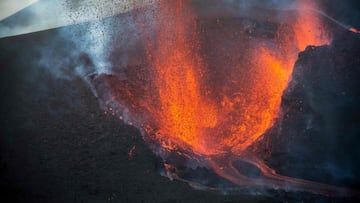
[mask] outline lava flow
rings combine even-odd
[[[206,34],[200,29],[201,23],[191,5],[191,1],[183,0],[172,1],[157,1],[149,8],[140,8],[136,17],[138,21],[146,55],[146,61],[145,74],[138,78],[131,78],[140,81],[124,85],[131,86],[121,99],[127,101],[128,110],[138,128],[142,129],[145,139],[150,143],[160,146],[161,150],[153,148],[160,155],[165,151],[186,151],[189,156],[199,156],[206,160],[206,165],[218,175],[239,186],[249,186],[304,191],[327,195],[334,193],[343,192],[343,190],[332,186],[279,175],[248,150],[274,123],[279,113],[282,93],[291,78],[292,70],[298,53],[303,50],[309,45],[322,45],[330,43],[330,38],[316,13],[307,12],[301,9],[293,16],[276,25],[276,30],[272,38],[258,40],[247,36],[239,30],[234,42],[240,42],[237,46],[238,52],[229,53],[222,47],[213,51],[215,60],[204,54],[212,47],[202,40]],[[233,165],[235,160],[241,160],[257,167],[262,173],[262,178],[249,178]],[[299,6],[308,8],[317,9],[310,1],[299,1]],[[172,178],[177,178],[175,173],[167,173]],[[167,163],[165,168],[169,170],[170,166]]]
[[[264,42],[248,47],[250,61],[245,68],[238,64],[230,64],[239,69],[229,73],[229,78],[232,78],[231,83],[224,82],[223,87],[229,89],[219,93],[208,85],[209,81],[207,75],[212,74],[200,54],[201,45],[197,28],[197,19],[187,1],[178,0],[169,2],[163,1],[156,3],[156,9],[154,13],[155,26],[154,39],[145,42],[150,68],[153,74],[152,85],[157,91],[152,100],[157,97],[156,105],[150,109],[154,119],[153,124],[157,127],[156,139],[166,144],[162,145],[172,148],[188,148],[197,153],[205,155],[224,153],[230,150],[235,153],[240,153],[257,140],[273,123],[278,114],[282,92],[286,87],[290,77],[295,60],[299,51],[304,50],[307,45],[318,45],[327,44],[329,40],[324,33],[323,28],[315,15],[299,13],[293,23],[291,31],[285,33],[286,29],[279,28],[274,48]],[[219,71],[224,67],[218,67]]]

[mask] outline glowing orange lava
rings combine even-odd
[[[240,107],[236,110],[239,112],[233,122],[231,129],[231,133],[224,141],[228,147],[232,147],[233,152],[240,152],[244,150],[254,142],[270,127],[271,127],[278,113],[280,105],[282,92],[285,88],[288,82],[291,72],[291,68],[287,66],[287,62],[278,57],[269,49],[260,47],[253,56],[253,65],[251,74],[247,76],[251,78],[251,85],[246,92],[243,93],[241,98],[237,98],[229,103],[233,106],[235,102],[240,102]]]
[[[319,45],[328,43],[330,39],[323,33],[324,29],[316,15],[303,9],[299,11],[293,22],[286,22],[292,25],[290,32],[283,33],[285,29],[279,28],[275,48],[264,44],[257,45],[251,49],[251,67],[247,67],[247,82],[239,82],[233,87],[238,94],[223,96],[220,103],[207,95],[208,89],[203,79],[206,65],[201,58],[196,19],[188,1],[177,0],[173,1],[161,1],[156,4],[155,18],[156,24],[155,41],[147,41],[147,52],[155,77],[153,83],[157,90],[158,98],[157,106],[152,109],[157,130],[156,139],[160,141],[164,147],[169,149],[180,148],[189,148],[199,154],[218,154],[229,150],[235,153],[240,153],[252,144],[272,126],[279,110],[282,92],[286,88],[292,72],[292,68],[297,57],[297,53],[308,45]],[[315,6],[305,1],[301,1],[299,6],[308,8]]]
[[[144,45],[146,57],[143,64],[129,68],[126,81],[112,77],[108,78],[109,85],[115,93],[109,100],[117,102],[118,107],[132,124],[142,130],[145,140],[149,142],[153,150],[164,159],[164,167],[168,177],[181,179],[167,158],[174,152],[188,160],[198,159],[204,161],[206,166],[221,177],[239,186],[249,186],[288,190],[303,191],[327,195],[335,193],[345,194],[346,189],[304,180],[279,175],[248,149],[254,143],[273,125],[279,113],[282,94],[291,78],[292,71],[299,52],[304,50],[306,46],[328,44],[330,39],[323,24],[315,12],[310,12],[317,9],[311,0],[298,1],[296,14],[280,21],[270,23],[270,30],[275,33],[265,37],[250,36],[243,30],[231,30],[233,25],[218,25],[221,20],[211,21],[209,35],[201,28],[201,21],[192,10],[191,0],[154,1],[152,6],[140,10],[140,15],[136,17],[139,23],[141,39]],[[252,165],[261,171],[262,178],[249,177],[233,165],[238,160]],[[132,148],[128,155],[132,154]]]
[[[207,153],[209,149],[201,143],[204,136],[204,129],[215,127],[217,120],[215,107],[203,96],[201,87],[202,61],[198,53],[199,46],[195,30],[196,24],[191,9],[185,5],[183,1],[168,1],[158,4],[158,8],[160,12],[156,17],[158,29],[156,35],[155,45],[150,47],[153,54],[150,58],[156,77],[154,83],[158,91],[159,103],[158,109],[152,113],[156,114],[156,121],[160,128],[157,139],[167,142],[172,142],[183,147],[182,142],[191,147],[195,151],[201,153]]]

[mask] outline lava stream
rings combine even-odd
[[[325,28],[315,12],[304,12],[300,9],[294,18],[290,18],[278,26],[274,39],[267,41],[246,44],[240,53],[230,53],[232,58],[240,58],[235,63],[220,61],[227,67],[217,67],[216,72],[227,71],[225,79],[216,75],[212,78],[220,78],[220,84],[210,78],[214,70],[210,70],[204,59],[198,26],[198,20],[190,5],[191,1],[182,0],[156,1],[150,10],[140,10],[140,23],[143,28],[144,43],[151,77],[148,82],[146,90],[151,89],[151,95],[142,101],[143,106],[150,115],[148,120],[144,119],[142,125],[138,128],[144,128],[152,143],[157,142],[161,146],[160,155],[164,151],[175,151],[180,149],[205,158],[213,171],[220,176],[241,187],[263,187],[267,188],[310,192],[324,195],[345,194],[347,190],[324,184],[279,175],[262,161],[248,151],[249,146],[256,142],[273,124],[278,115],[280,107],[282,93],[291,78],[292,70],[298,53],[303,50],[309,45],[320,45],[329,44],[330,40]],[[262,178],[254,178],[248,177],[232,165],[237,159],[257,167],[262,173]],[[316,9],[311,1],[299,1],[299,5],[307,8]],[[168,176],[181,179],[175,174],[168,172]],[[246,60],[241,62],[242,55]],[[136,114],[136,109],[131,110]]]
[[[235,157],[231,155],[226,157],[209,157],[209,163],[212,169],[218,174],[222,177],[239,186],[245,188],[250,186],[252,190],[256,189],[260,192],[263,192],[264,189],[274,189],[288,191],[296,191],[307,192],[327,196],[360,196],[360,192],[344,188],[330,185],[312,181],[284,176],[278,174],[272,169],[267,166],[263,161],[252,154],[253,153],[245,152],[238,157]],[[234,162],[237,160],[240,160],[249,164],[253,165],[261,171],[261,176],[256,178],[247,176],[242,172],[239,171],[242,170],[234,166]],[[239,189],[240,188],[226,188],[224,189],[230,191]]]

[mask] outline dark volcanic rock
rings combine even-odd
[[[58,29],[0,40],[0,101],[0,202],[114,202],[248,202],[276,202],[280,201],[279,197],[272,197],[237,195],[224,195],[208,191],[195,190],[185,183],[177,181],[172,181],[160,175],[159,170],[160,166],[158,160],[141,138],[139,131],[133,127],[126,125],[116,117],[104,114],[99,107],[99,103],[84,80],[74,74],[69,78],[58,77],[38,63],[41,58],[41,47],[51,43],[56,43],[57,49],[51,53],[54,58],[63,58],[74,45],[58,35]],[[69,57],[63,65],[74,66],[72,61],[80,60]],[[130,158],[128,153],[133,149]]]
[[[80,25],[63,28],[0,40],[0,195],[0,202],[239,202],[324,202],[332,199],[300,193],[275,193],[274,197],[235,195],[225,195],[212,192],[195,190],[183,182],[169,180],[159,174],[160,163],[141,138],[138,130],[125,124],[117,118],[106,114],[100,110],[97,98],[92,93],[85,81],[74,73],[75,66],[81,64],[88,66],[94,65],[85,53],[79,56],[70,53],[76,46],[72,41],[59,36],[59,30],[69,30]],[[284,95],[282,105],[283,121],[275,126],[265,140],[271,153],[267,158],[268,163],[282,174],[346,186],[358,187],[360,174],[360,150],[357,146],[359,142],[359,60],[359,37],[348,33],[340,35],[330,47],[311,47],[301,54],[294,73],[292,82]],[[58,70],[42,68],[40,64],[42,50],[45,46],[51,61],[62,63],[53,65],[64,69],[69,77],[63,78],[53,74]],[[253,176],[258,176],[259,172],[246,165]],[[198,173],[206,175],[210,172],[198,167]],[[109,82],[119,82],[114,78],[109,76]],[[269,23],[261,26],[266,32]],[[237,163],[239,167],[244,167],[244,163]],[[119,60],[116,53],[113,60]],[[234,47],[242,46],[233,42]]]
[[[292,80],[283,95],[281,107],[281,116],[277,123],[264,138],[264,143],[268,144],[267,150],[271,152],[267,162],[281,174],[349,187],[360,189],[360,150],[358,146],[360,142],[360,79],[360,35],[347,32],[337,32],[332,44],[328,46],[316,47],[308,46],[304,52],[300,53],[293,72]]]

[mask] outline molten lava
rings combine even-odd
[[[156,38],[155,43],[148,47],[151,54],[150,59],[155,72],[156,77],[154,83],[158,91],[159,103],[159,107],[154,111],[156,122],[160,129],[159,133],[157,133],[157,139],[161,140],[165,140],[176,143],[182,142],[190,146],[194,151],[205,154],[209,153],[210,150],[203,141],[205,137],[205,129],[210,128],[214,128],[217,122],[216,109],[202,93],[201,71],[203,66],[201,58],[198,53],[199,45],[195,31],[196,27],[196,23],[190,8],[189,8],[181,1],[169,1],[158,5],[159,12],[156,18],[158,29],[156,33]]]
[[[327,185],[281,176],[250,152],[248,148],[258,140],[274,123],[279,113],[282,94],[290,79],[297,54],[309,45],[319,45],[328,44],[330,39],[316,12],[309,12],[317,8],[309,1],[299,1],[300,8],[295,16],[290,17],[279,24],[272,38],[264,40],[257,40],[242,34],[234,38],[234,42],[239,42],[239,51],[228,53],[223,47],[213,52],[223,52],[212,63],[206,56],[206,42],[200,40],[204,34],[200,30],[199,21],[188,0],[174,0],[172,1],[156,1],[150,10],[140,9],[140,15],[136,16],[139,20],[147,62],[145,74],[134,71],[139,82],[130,81],[121,83],[128,90],[118,89],[120,97],[128,107],[127,111],[139,122],[134,125],[145,131],[144,137],[152,143],[157,143],[164,151],[185,151],[196,156],[201,156],[208,161],[207,165],[218,175],[238,185],[257,186],[286,189],[290,186],[295,190],[307,191],[322,194],[327,194],[339,189]],[[233,166],[235,160],[241,160],[257,167],[264,176],[260,179],[248,178]],[[168,176],[176,176],[169,172],[172,166],[164,161]],[[214,64],[219,67],[209,68]]]
[[[232,95],[223,95],[220,102],[208,93],[212,91],[206,83],[203,75],[209,73],[206,69],[206,65],[200,54],[199,32],[197,30],[197,19],[190,6],[188,1],[177,0],[157,2],[154,18],[156,23],[155,39],[146,42],[147,51],[151,68],[154,72],[153,86],[157,89],[158,105],[151,109],[155,119],[154,123],[159,130],[156,134],[156,139],[160,140],[167,147],[171,149],[178,148],[189,148],[196,153],[207,155],[221,153],[228,151],[239,153],[255,142],[265,131],[271,127],[278,114],[282,93],[288,83],[297,54],[300,50],[304,50],[307,45],[320,45],[330,42],[323,33],[323,27],[315,14],[299,12],[293,23],[292,32],[288,33],[282,33],[282,28],[278,31],[275,48],[271,48],[268,44],[259,44],[249,49],[252,53],[249,67],[238,67],[246,72],[246,78],[239,75],[239,81],[233,83],[233,90]],[[282,37],[290,39],[285,42]],[[302,6],[312,6],[307,4]]]

